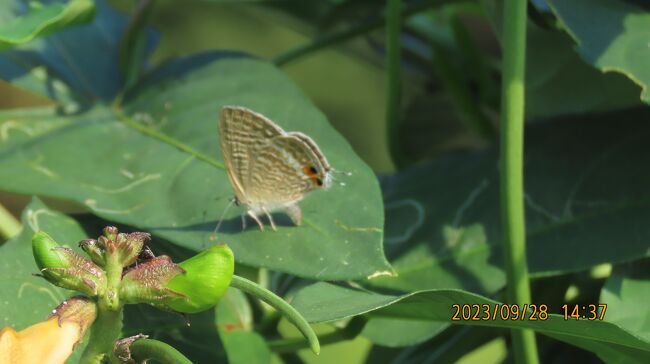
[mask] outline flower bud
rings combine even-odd
[[[183,296],[176,298],[172,298],[166,302],[166,306],[175,311],[187,313],[194,313],[206,310],[214,306],[224,294],[230,284],[234,270],[234,256],[228,245],[222,244],[212,247],[178,264],[186,273],[177,275],[167,283],[166,287]]]
[[[106,239],[111,240],[116,240],[118,234],[118,230],[116,227],[112,226],[106,226],[103,230],[103,235]]]
[[[61,247],[47,234],[43,232],[37,232],[32,239],[32,245],[33,253],[37,266],[39,267],[44,278],[56,285],[63,288],[79,291],[90,296],[94,296],[104,291],[106,286],[106,279],[104,271],[91,261],[78,254],[70,248]]]
[[[120,255],[120,261],[123,267],[127,267],[135,263],[143,247],[144,243],[150,240],[150,234],[142,232],[135,232],[127,234],[118,234],[116,240],[118,251]]]
[[[53,310],[48,318],[56,317],[60,327],[64,322],[71,322],[77,324],[80,330],[79,337],[79,342],[83,337],[85,332],[93,323],[97,315],[97,310],[95,302],[84,296],[73,296],[63,302]]]
[[[104,254],[102,250],[98,245],[97,240],[93,239],[86,239],[79,242],[79,247],[87,253],[90,257],[93,262],[98,265],[103,267],[105,264],[105,259]]]
[[[153,258],[130,269],[124,273],[120,287],[120,298],[126,303],[147,303],[164,308],[164,303],[171,298],[181,297],[182,295],[175,292],[165,286],[173,277],[184,272],[182,268],[172,262],[168,256],[163,255]]]

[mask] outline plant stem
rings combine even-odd
[[[237,288],[262,300],[270,305],[285,315],[289,321],[295,325],[307,339],[313,352],[317,354],[320,352],[320,346],[318,338],[309,324],[295,308],[278,296],[253,282],[244,278],[234,275],[232,276],[231,287]]]
[[[505,0],[504,7],[502,88],[501,127],[501,201],[502,226],[506,269],[508,283],[507,292],[509,302],[518,304],[531,303],[531,298],[526,253],[523,178],[523,143],[524,121],[524,82],[527,12],[527,0]],[[515,362],[520,363],[539,363],[534,332],[530,330],[513,330],[512,334]]]
[[[9,239],[13,237],[19,233],[22,227],[20,221],[17,220],[4,206],[0,204],[0,237],[7,239]]]
[[[137,363],[143,363],[148,360],[153,360],[165,364],[191,364],[192,362],[181,353],[173,347],[163,342],[150,339],[140,339],[135,341],[130,345],[130,349],[132,357]]]
[[[387,0],[386,11],[387,25],[386,34],[387,56],[386,54],[387,80],[386,117],[386,129],[389,149],[394,163],[397,167],[404,165],[404,156],[401,147],[401,143],[399,121],[401,98],[401,44],[400,40],[401,36],[401,0]]]
[[[379,17],[352,27],[343,31],[335,32],[322,36],[307,44],[299,46],[281,54],[272,60],[278,66],[282,66],[301,57],[328,47],[333,45],[370,32],[382,28],[386,22],[385,18]],[[400,17],[405,18],[432,7],[442,5],[451,1],[439,1],[436,3],[430,0],[417,0],[409,3],[409,6],[403,7]]]
[[[105,256],[106,262],[104,267],[107,280],[106,291],[98,297],[97,308],[97,318],[92,327],[88,345],[84,351],[80,360],[80,364],[93,364],[100,363],[106,357],[111,355],[114,343],[120,338],[123,325],[123,305],[119,299],[119,291],[123,267],[119,257],[119,251],[113,248],[108,247],[105,252]]]
[[[96,364],[101,363],[104,357],[111,352],[115,341],[120,337],[123,324],[123,313],[122,308],[116,311],[108,310],[99,302],[97,317],[92,327],[88,344],[83,353],[79,362],[81,364]]]

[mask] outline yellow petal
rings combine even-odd
[[[82,332],[78,323],[72,322],[64,322],[59,326],[58,317],[54,316],[44,321],[33,325],[19,332],[10,327],[0,330],[0,363],[5,364],[62,364],[71,355],[75,343],[79,341]]]

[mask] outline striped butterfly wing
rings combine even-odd
[[[270,143],[258,151],[251,163],[252,171],[247,194],[252,203],[272,208],[290,204],[299,201],[307,193],[313,190],[326,187],[327,173],[329,165],[318,149],[313,149],[315,143],[306,135],[299,133],[290,133],[273,138]]]
[[[251,164],[255,156],[259,154],[259,150],[267,147],[273,138],[286,134],[282,129],[278,127],[270,120],[262,115],[242,107],[232,106],[224,106],[221,111],[219,122],[219,140],[228,175],[236,195],[242,203],[248,203],[248,186],[251,176]]]

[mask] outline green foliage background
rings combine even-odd
[[[274,2],[156,1],[139,10],[128,1],[79,0],[32,3],[11,0],[0,5],[0,117],[0,201],[15,212],[22,210],[22,232],[0,245],[0,324],[23,328],[41,318],[69,294],[30,275],[36,269],[29,251],[29,238],[39,227],[71,247],[109,223],[154,234],[154,251],[180,260],[212,244],[209,236],[232,194],[218,147],[216,120],[221,105],[239,104],[265,114],[287,130],[299,130],[313,137],[338,172],[333,189],[313,193],[301,203],[306,224],[295,228],[279,213],[280,231],[240,230],[239,210],[230,210],[218,239],[234,249],[239,274],[257,280],[287,299],[318,328],[324,348],[320,357],[313,356],[294,329],[265,306],[232,288],[216,309],[190,317],[191,327],[174,315],[138,306],[127,311],[125,336],[143,332],[171,344],[195,362],[350,362],[395,363],[512,361],[508,329],[529,328],[537,331],[541,362],[565,361],[647,363],[650,359],[650,329],[647,304],[650,244],[650,196],[648,102],[650,8],[641,2],[618,0],[554,0],[533,2],[529,13],[526,94],[525,182],[528,254],[535,303],[549,305],[549,321],[450,321],[453,303],[501,303],[506,283],[502,261],[499,204],[498,126],[500,58],[501,1],[402,1],[401,93],[398,124],[386,115],[384,2],[362,1]],[[604,321],[564,320],[560,307],[564,304],[608,303]],[[390,142],[399,145],[400,159],[390,153]]]

